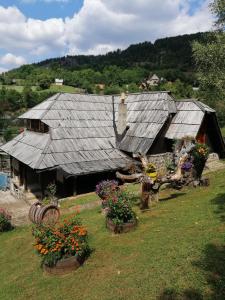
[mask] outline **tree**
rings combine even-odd
[[[42,75],[40,75],[38,82],[39,86],[42,90],[46,89],[50,89],[49,88],[51,84],[51,78],[49,76],[45,76],[44,74]]]
[[[212,11],[217,18],[216,22],[215,23],[216,27],[220,30],[224,30],[225,28],[225,1],[223,0],[214,0],[214,1],[211,5],[211,7]]]
[[[224,30],[225,20],[225,4],[224,0],[214,0],[214,2],[210,5],[212,12],[216,15],[217,19],[215,22],[216,30],[209,35],[205,43],[194,42],[193,47],[193,52],[197,68],[198,73],[198,77],[203,98],[205,99],[207,103],[216,109],[221,108],[221,102],[224,102],[225,96],[225,34]],[[221,125],[225,124],[225,117],[223,117],[222,124]]]

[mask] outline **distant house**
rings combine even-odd
[[[144,93],[127,95],[126,99],[119,96],[89,95],[60,93],[50,98],[28,111],[20,117],[24,122],[26,129],[19,135],[1,147],[0,149],[11,156],[12,181],[14,186],[25,191],[39,191],[39,195],[44,196],[44,192],[48,184],[52,182],[56,183],[58,192],[62,197],[93,190],[98,181],[107,178],[115,178],[115,172],[122,169],[128,164],[133,163],[137,154],[146,155],[157,163],[158,159],[171,157],[173,141],[187,136],[191,136],[198,141],[207,143],[213,152],[217,152],[220,156],[224,155],[225,147],[217,121],[215,111],[206,105],[196,100],[185,100],[177,101],[167,92],[150,92]]]
[[[154,86],[158,86],[161,81],[159,77],[155,74],[153,76],[149,77],[150,78],[144,80],[139,87],[142,90],[148,90],[152,87]]]
[[[64,80],[62,79],[57,79],[56,77],[55,81],[55,85],[60,86],[62,86],[64,82]]]
[[[147,85],[151,86],[155,86],[159,85],[160,81],[159,77],[155,74],[147,80]]]
[[[97,84],[94,86],[99,89],[101,91],[105,89],[105,84],[101,83]]]

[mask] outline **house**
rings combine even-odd
[[[147,85],[150,86],[155,86],[159,85],[160,81],[159,77],[155,74],[147,80]]]
[[[12,185],[17,189],[21,189],[25,191],[38,191],[42,198],[48,183],[56,182],[58,192],[62,197],[93,190],[98,181],[108,178],[115,178],[115,172],[122,169],[132,162],[138,154],[146,155],[157,164],[171,157],[173,141],[187,136],[191,136],[199,141],[209,144],[213,152],[217,152],[220,156],[224,155],[225,147],[217,121],[215,111],[201,102],[194,100],[175,101],[169,92],[150,92],[145,93],[116,96],[92,95],[59,93],[36,106],[18,118],[24,119],[25,131],[0,148],[11,157]]]
[[[57,79],[56,77],[55,81],[55,85],[60,86],[62,86],[64,82],[64,80],[62,79]]]

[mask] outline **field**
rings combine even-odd
[[[104,217],[100,213],[99,207],[81,212],[81,217],[90,234],[90,243],[94,251],[90,257],[82,267],[72,274],[60,277],[52,277],[44,274],[40,267],[40,259],[34,252],[32,245],[31,226],[26,226],[0,235],[0,272],[1,276],[0,285],[0,299],[8,300],[37,299],[61,300],[74,299],[101,300],[178,299],[225,299],[225,183],[225,170],[210,174],[210,187],[185,189],[181,191],[165,190],[160,193],[160,202],[153,207],[151,211],[141,213],[136,205],[134,206],[139,218],[139,226],[135,231],[118,236],[108,232],[105,227]],[[77,200],[78,204],[96,200],[95,196],[88,195]],[[128,189],[138,193],[138,186],[129,185]],[[67,200],[61,205],[65,208],[71,206]],[[76,204],[76,200],[72,200],[73,205]]]
[[[41,90],[38,92],[57,92],[55,93],[60,92],[71,93],[75,93],[80,91],[80,89],[74,88],[75,87],[65,85],[61,86],[57,86],[53,84],[52,84],[49,89]],[[5,88],[9,89],[13,89],[21,93],[23,91],[24,87],[25,86],[17,85],[4,85]],[[35,91],[37,90],[37,87],[35,86],[31,86],[32,90]],[[0,85],[0,88],[4,86],[2,86]]]

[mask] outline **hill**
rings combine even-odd
[[[185,82],[192,83],[195,81],[194,70],[194,63],[192,57],[192,52],[191,45],[194,40],[201,41],[207,37],[208,33],[197,33],[195,34],[185,35],[167,38],[159,39],[153,43],[149,42],[145,42],[129,46],[127,49],[110,52],[104,55],[86,55],[67,56],[56,58],[48,59],[38,63],[23,66],[17,69],[11,70],[5,74],[4,80],[10,80],[14,78],[28,81],[32,84],[36,84],[43,75],[48,76],[52,82],[56,76],[63,78],[66,85],[71,85],[76,87],[83,88],[89,84],[103,83],[107,85],[120,85],[133,83],[137,84],[150,74],[157,72],[158,75],[165,78],[170,81],[174,81],[178,79]],[[123,74],[126,69],[127,73]]]

